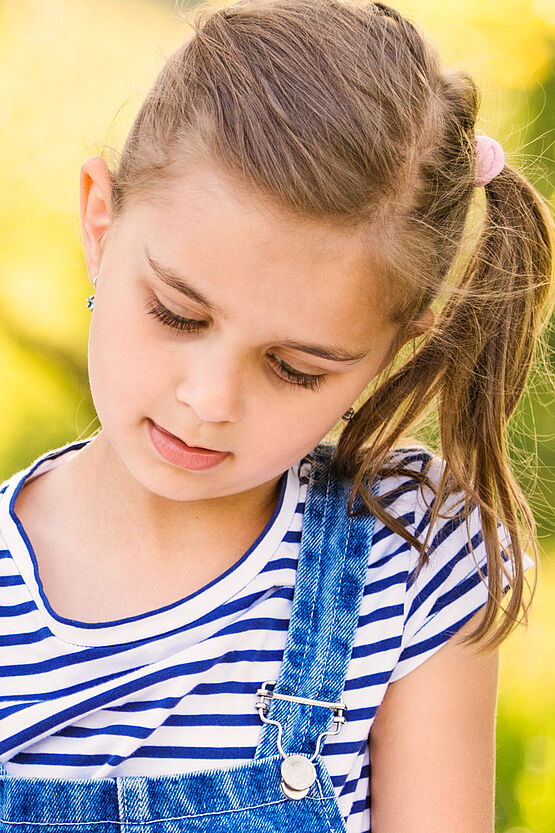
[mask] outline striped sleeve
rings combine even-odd
[[[488,600],[485,547],[481,531],[478,508],[474,507],[469,516],[468,530],[464,518],[442,519],[442,526],[432,538],[429,548],[430,557],[426,565],[417,574],[415,562],[409,575],[405,604],[405,620],[400,655],[389,682],[399,679],[420,665],[434,653],[470,619]],[[419,554],[415,551],[414,555],[416,563]]]
[[[488,600],[486,549],[482,533],[479,508],[475,505],[471,507],[467,523],[464,514],[459,514],[463,497],[459,494],[448,498],[435,524],[428,547],[429,559],[419,572],[416,568],[419,560],[419,552],[414,548],[410,548],[403,632],[399,657],[389,682],[400,679],[420,665],[446,643]],[[410,518],[417,536],[423,541],[428,531],[435,493],[429,487],[415,488],[416,483],[408,481],[403,484],[399,499],[394,501],[394,513]],[[429,479],[438,483],[443,469],[443,461],[426,450],[400,449],[401,463],[409,469],[427,467]],[[510,537],[504,526],[498,522],[500,542],[504,548],[510,545]],[[527,570],[535,564],[525,552],[522,566]],[[505,571],[510,576],[510,565],[505,555]],[[510,582],[508,577],[505,584],[508,589]]]

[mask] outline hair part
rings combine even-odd
[[[386,5],[358,0],[240,0],[232,5],[195,9],[191,36],[170,56],[138,112],[113,175],[112,212],[116,219],[133,200],[163,198],[163,187],[182,174],[187,159],[205,160],[296,216],[363,232],[391,319],[400,323],[399,344],[430,304],[440,305],[437,321],[402,365],[387,372],[340,436],[334,461],[337,473],[355,478],[349,511],[357,492],[372,513],[417,548],[423,565],[433,524],[449,496],[460,492],[466,519],[473,502],[479,508],[486,551],[489,598],[482,622],[470,637],[496,644],[509,633],[524,609],[523,549],[537,556],[533,515],[511,471],[505,444],[506,425],[522,394],[532,362],[536,341],[551,308],[553,223],[544,202],[529,182],[508,166],[485,188],[486,206],[480,237],[458,282],[453,276],[474,195],[474,152],[479,93],[472,79],[463,71],[444,72],[435,48],[410,22]],[[432,484],[425,470],[409,474],[436,493],[427,538],[422,541],[387,511],[387,494],[374,498],[366,483],[378,474],[401,473],[391,454],[411,428],[434,406],[438,413],[444,471],[440,483]],[[504,551],[498,536],[498,519],[507,527],[511,543]],[[512,591],[507,606],[503,604],[508,564]]]

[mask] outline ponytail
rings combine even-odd
[[[550,279],[552,275],[553,223],[541,196],[519,173],[507,167],[485,187],[486,213],[482,231],[459,286],[445,306],[435,327],[410,360],[383,382],[346,427],[339,440],[336,459],[337,470],[355,477],[355,487],[370,510],[420,551],[420,566],[424,563],[432,527],[447,496],[461,491],[464,496],[464,515],[468,518],[471,500],[479,507],[486,554],[489,596],[482,621],[470,637],[472,642],[488,634],[488,644],[497,645],[528,610],[524,601],[523,550],[537,559],[534,517],[511,471],[505,444],[506,426],[524,390],[533,359],[536,340],[550,313]],[[409,473],[388,462],[389,451],[434,402],[437,406],[441,447],[445,465],[440,483],[434,487],[426,477],[427,467],[420,473],[409,474],[436,492],[426,541],[420,541],[386,511],[387,495],[375,499],[364,486],[364,479],[387,473]],[[510,538],[510,546],[501,548],[497,520],[503,524]],[[508,580],[512,591],[505,607],[501,605]],[[363,447],[366,438],[373,437],[372,445]],[[499,609],[504,614],[497,623]]]

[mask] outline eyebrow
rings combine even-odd
[[[147,261],[153,271],[158,277],[165,284],[198,303],[212,313],[223,315],[223,311],[217,306],[213,304],[201,293],[185,282],[178,272],[170,267],[163,267],[152,258],[149,252],[145,249],[145,253]]]
[[[155,260],[145,248],[146,259],[152,270],[163,283],[196,302],[212,313],[223,315],[221,308],[209,301],[204,295],[184,281],[178,271],[169,267],[164,267]],[[327,360],[344,363],[352,363],[357,362],[367,356],[366,352],[352,354],[342,348],[320,345],[300,343],[292,340],[280,341],[280,345]]]
[[[368,354],[364,352],[357,354],[351,354],[347,351],[340,348],[307,344],[303,344],[292,341],[285,341],[280,343],[280,345],[288,347],[291,349],[303,352],[325,359],[338,362],[346,363],[359,361]]]

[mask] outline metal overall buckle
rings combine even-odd
[[[348,708],[344,702],[332,703],[297,696],[275,693],[271,687],[276,685],[276,680],[265,681],[257,692],[258,699],[255,705],[263,722],[276,726],[278,730],[277,745],[279,752],[283,759],[281,767],[281,790],[289,798],[298,800],[305,797],[316,778],[316,770],[312,762],[319,753],[322,739],[327,736],[337,735],[346,721],[344,713]],[[297,754],[286,755],[281,744],[283,727],[279,721],[271,720],[266,717],[269,709],[269,702],[273,699],[279,699],[299,703],[330,708],[334,712],[333,723],[336,729],[323,732],[317,737],[316,750],[311,758]]]

